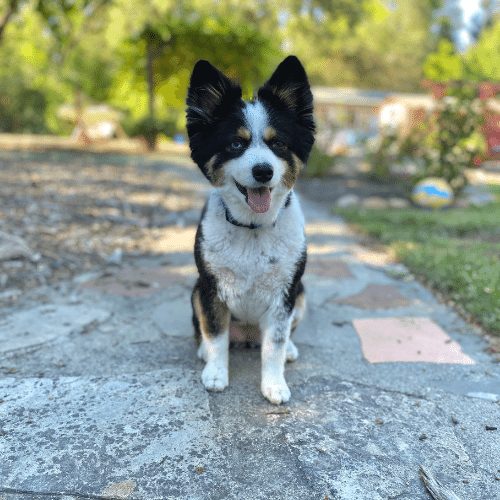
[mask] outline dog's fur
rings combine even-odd
[[[248,102],[242,100],[241,88],[206,61],[199,61],[195,66],[191,77],[187,100],[187,126],[192,158],[214,187],[204,208],[196,236],[194,253],[199,277],[192,294],[193,320],[196,337],[200,343],[198,354],[206,363],[202,375],[202,381],[207,390],[222,391],[228,384],[228,357],[230,320],[257,326],[262,333],[261,357],[262,361],[261,391],[271,403],[279,404],[289,400],[290,392],[284,377],[284,361],[297,359],[298,352],[289,335],[303,315],[305,307],[304,288],[301,281],[306,261],[306,246],[303,217],[298,199],[293,189],[297,177],[307,160],[314,141],[314,129],[312,95],[305,71],[296,56],[288,56],[277,68],[269,80],[258,90],[257,97]]]

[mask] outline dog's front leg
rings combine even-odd
[[[208,391],[223,391],[228,385],[228,366],[229,332],[230,314],[225,304],[218,298],[216,290],[210,283],[201,282],[195,289],[193,295],[193,302],[194,312],[198,320],[201,336],[201,343],[199,349],[199,355],[206,363],[202,373],[202,383]]]
[[[291,316],[282,308],[266,316],[261,325],[262,335],[261,360],[262,364],[261,371],[261,390],[263,395],[273,404],[280,404],[286,402],[290,399],[290,392],[284,376],[287,343],[290,335],[291,323]]]

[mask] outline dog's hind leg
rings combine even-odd
[[[293,310],[291,330],[292,335],[298,325],[302,320],[305,314],[306,307],[305,290],[303,285],[300,280],[297,287],[297,296],[295,301],[295,305]],[[290,337],[288,340],[286,350],[286,362],[292,362],[298,359],[299,353],[298,349]]]
[[[230,314],[225,304],[218,298],[214,284],[209,280],[204,280],[200,278],[194,288],[192,297],[193,313],[193,322],[195,329],[195,335],[201,340],[198,350],[198,356],[206,362],[202,375],[202,382],[207,390],[216,391],[222,391],[228,384],[228,365],[229,331]]]

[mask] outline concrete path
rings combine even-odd
[[[259,350],[236,347],[231,352],[229,389],[219,394],[207,394],[200,383],[202,363],[196,359],[190,319],[190,290],[195,278],[192,250],[195,226],[167,227],[151,252],[59,284],[27,292],[14,308],[0,310],[0,499],[46,498],[213,499],[326,499],[359,500],[429,498],[418,474],[422,464],[461,499],[500,499],[500,367],[485,351],[486,344],[474,330],[410,276],[403,266],[389,263],[386,256],[363,247],[340,219],[331,216],[325,208],[303,199],[308,227],[310,260],[305,280],[309,303],[307,317],[295,334],[301,357],[286,370],[292,394],[290,405],[275,407],[266,402],[259,392]],[[193,177],[193,170],[186,168],[186,176]]]

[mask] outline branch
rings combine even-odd
[[[18,8],[19,0],[10,0],[8,4],[7,11],[0,20],[0,44],[1,42],[3,37],[4,31],[10,19],[17,9]]]

